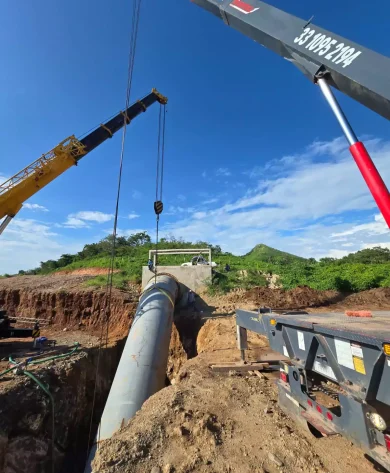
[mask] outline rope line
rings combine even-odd
[[[160,104],[159,116],[158,131],[157,156],[156,169],[156,192],[155,203],[162,202],[163,194],[164,161],[165,145],[165,133],[166,111],[166,105]],[[158,251],[159,239],[159,220],[160,214],[162,210],[158,212],[155,204],[156,220],[156,231],[155,254],[155,258],[156,262],[154,270],[155,276],[155,285],[157,282]]]
[[[155,201],[161,200],[159,193],[160,181],[159,183],[160,169],[160,160],[161,138],[161,127],[162,107],[160,104],[159,112],[158,133],[157,150],[156,171],[156,192]]]
[[[160,193],[160,200],[162,201],[163,192],[163,188],[164,168],[164,164],[165,144],[165,133],[166,113],[166,107],[164,104],[163,109],[163,114],[162,133],[161,154],[161,172]],[[160,108],[161,110],[161,106],[160,104]]]
[[[142,0],[133,0],[132,22],[129,49],[125,108],[120,157],[118,177],[117,193],[116,197],[115,214],[112,236],[112,245],[111,250],[110,263],[107,274],[106,290],[107,298],[106,311],[102,314],[99,345],[96,369],[90,422],[88,439],[86,463],[88,462],[93,426],[93,419],[96,401],[97,384],[103,341],[104,325],[106,329],[105,345],[107,349],[108,344],[109,322],[110,315],[114,268],[117,233],[117,224],[118,220],[120,196],[123,165],[125,146],[127,125],[128,119],[127,110],[129,107],[134,65],[140,15],[140,11]],[[97,438],[98,445],[100,441],[100,432],[101,426],[99,422]]]

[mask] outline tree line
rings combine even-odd
[[[75,254],[64,254],[57,260],[49,260],[40,262],[40,266],[30,270],[20,270],[18,275],[29,275],[46,274],[66,267],[73,263],[80,261],[101,257],[108,257],[112,256],[114,236],[110,235],[96,243],[86,244],[81,251]],[[115,257],[124,256],[145,256],[149,250],[155,247],[150,236],[147,232],[138,232],[127,237],[121,236],[117,236],[115,240]],[[186,241],[182,238],[177,238],[173,235],[169,235],[160,239],[158,247],[161,249],[178,248],[211,248],[214,255],[223,253],[219,245],[212,245],[203,241],[192,242]],[[144,264],[147,264],[145,259]]]

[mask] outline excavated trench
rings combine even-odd
[[[54,399],[54,458],[52,458],[51,441],[53,437],[52,414],[52,405],[48,396],[35,382],[22,375],[15,379],[14,375],[3,377],[0,394],[0,473],[20,473],[24,472],[39,473],[52,472],[52,464],[54,460],[54,472],[72,473],[81,472],[85,463],[96,379],[96,392],[94,414],[92,422],[92,433],[96,430],[123,347],[124,339],[114,345],[102,350],[98,374],[96,378],[96,369],[99,355],[97,347],[87,349],[83,348],[79,353],[68,359],[50,362],[33,372],[38,379],[48,387]],[[6,385],[12,380],[12,386]]]
[[[77,354],[67,359],[57,360],[40,365],[39,370],[33,371],[41,383],[48,387],[54,398],[54,447],[52,456],[53,427],[52,422],[52,406],[48,395],[32,380],[22,375],[16,377],[13,373],[0,379],[0,473],[53,473],[79,473],[83,472],[87,457],[89,436],[94,437],[124,345],[126,337],[123,337],[100,351],[99,369],[96,377],[99,350],[97,346],[86,347],[84,344]],[[199,316],[182,310],[175,314],[167,370],[167,385],[172,381],[186,360],[197,355],[196,338],[202,323]],[[117,309],[118,324],[123,327],[123,320],[129,320],[128,306],[122,317]],[[91,416],[93,403],[93,416],[91,428]],[[42,307],[42,296],[38,303]],[[72,330],[68,334],[71,339]],[[96,391],[94,395],[96,379]]]

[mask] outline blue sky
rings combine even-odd
[[[378,211],[349,155],[337,124],[317,88],[289,63],[226,26],[220,21],[187,0],[161,2],[143,1],[132,93],[132,102],[156,87],[169,98],[167,119],[164,197],[165,211],[161,218],[162,233],[209,241],[237,254],[244,253],[260,242],[304,256],[342,255],[375,244],[390,245],[390,237]],[[72,133],[78,136],[124,107],[128,45],[132,3],[128,0],[88,2],[72,0],[62,3],[43,0],[32,1],[4,2],[0,38],[2,46],[2,71],[0,75],[0,135],[2,146],[0,177],[11,176]],[[85,243],[97,241],[112,231],[121,138],[119,133],[32,198],[3,235],[0,248],[0,274],[36,266],[40,261],[79,251]],[[157,135],[158,105],[135,120],[128,129],[120,210],[119,229],[125,235],[138,230],[148,230],[154,235],[155,218],[153,210]],[[315,15],[315,23],[390,57],[387,20],[390,10],[381,0],[357,3],[351,1],[314,3],[310,1],[272,0],[273,4],[305,19]],[[390,183],[390,143],[388,122],[349,98],[338,94],[340,101],[360,137],[367,137],[367,145],[386,182]]]

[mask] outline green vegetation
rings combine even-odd
[[[322,290],[336,290],[350,292],[356,292],[373,288],[390,286],[390,250],[378,247],[359,251],[340,259],[324,258],[317,262],[314,258],[306,259],[260,244],[245,256],[236,256],[227,252],[223,252],[219,246],[213,246],[201,241],[194,243],[171,237],[161,239],[159,249],[178,248],[200,248],[211,247],[213,261],[219,263],[209,287],[210,292],[228,292],[234,288],[248,288],[256,286],[265,286],[272,275],[280,275],[279,284],[288,289],[303,285]],[[114,269],[118,271],[113,276],[114,286],[123,289],[127,288],[129,282],[141,283],[142,266],[146,265],[148,258],[148,251],[154,247],[148,234],[142,232],[130,236],[117,238],[114,265]],[[112,249],[112,237],[110,236],[97,243],[85,245],[82,251],[74,255],[64,254],[57,261],[51,260],[41,262],[40,267],[29,271],[20,271],[19,274],[46,274],[60,270],[73,270],[83,268],[109,268]],[[159,256],[159,265],[178,265],[190,260],[190,255]],[[87,285],[104,287],[108,278],[104,275],[88,280]],[[223,271],[227,263],[231,266],[231,272]]]
[[[217,293],[227,293],[236,288],[240,288],[249,289],[253,287],[267,287],[267,279],[262,273],[256,270],[235,270],[234,268],[229,272],[219,272],[223,270],[223,265],[215,274],[212,281],[209,281],[208,286],[209,293],[213,295]]]
[[[246,256],[247,258],[253,260],[271,263],[286,263],[301,262],[305,261],[305,259],[273,248],[263,244],[257,244]]]
[[[386,287],[390,286],[390,263],[385,262],[383,263],[366,264],[360,263],[343,263],[341,259],[330,262],[322,261],[314,263],[298,264],[291,265],[287,270],[281,270],[281,282],[284,288],[292,288],[301,285],[306,285],[315,289],[322,290],[336,290],[344,292],[356,292],[370,289],[378,287]]]

